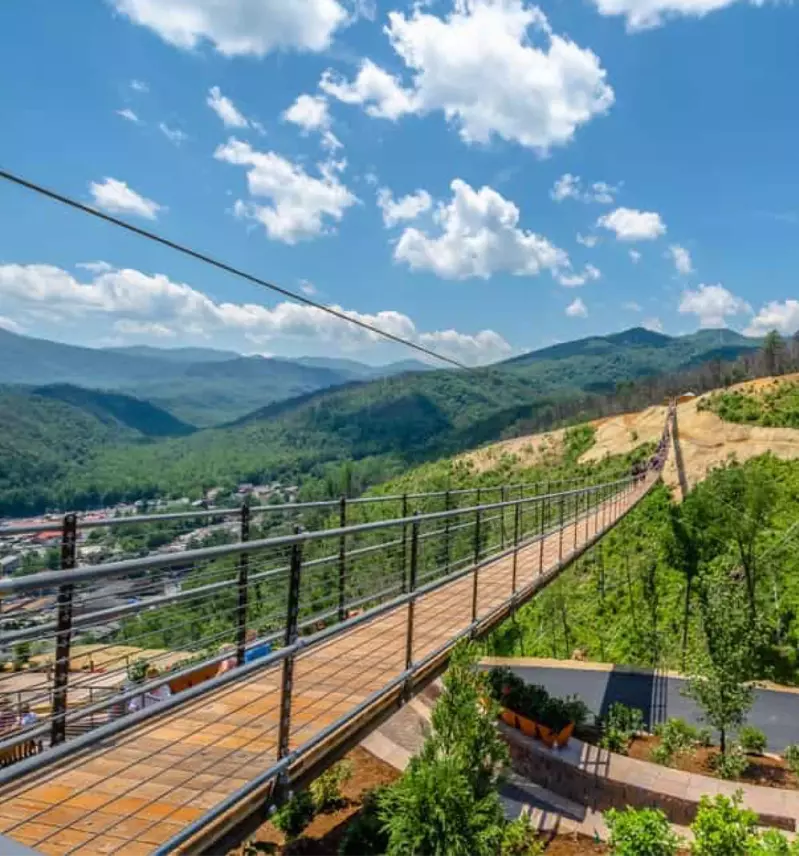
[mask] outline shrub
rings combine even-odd
[[[662,811],[655,809],[643,809],[637,810],[629,808],[623,811],[612,809],[605,813],[604,817],[610,831],[610,840],[611,852],[617,856],[674,856],[680,843],[678,838],[672,831],[666,815]]]
[[[353,769],[352,763],[348,761],[342,761],[330,768],[319,776],[310,786],[310,791],[316,807],[316,811],[321,812],[334,808],[342,803],[342,798],[340,787],[352,777]]]
[[[753,812],[740,808],[742,795],[739,790],[732,799],[717,794],[713,799],[706,795],[701,798],[695,820],[691,827],[694,837],[691,847],[691,856],[749,856],[751,847],[757,841],[756,832],[757,815]]]
[[[380,801],[387,788],[382,787],[367,792],[363,798],[361,811],[347,827],[340,844],[339,849],[340,856],[375,856],[386,853],[388,846],[388,834],[380,817]]]
[[[738,745],[734,745],[725,753],[718,753],[712,760],[712,765],[715,770],[722,779],[729,780],[740,778],[745,773],[749,766],[749,762],[745,754]]]
[[[629,735],[625,732],[613,727],[605,727],[599,742],[600,747],[612,752],[622,754],[626,754],[628,750],[630,739]]]
[[[655,732],[661,739],[661,745],[666,753],[670,756],[688,751],[696,742],[697,733],[695,728],[680,718],[669,718],[666,723],[661,724],[656,727]]]
[[[799,744],[794,744],[787,746],[783,753],[783,757],[790,768],[798,777],[799,775]]]
[[[629,707],[620,702],[616,702],[610,707],[605,721],[609,727],[613,727],[618,729],[627,733],[632,737],[635,733],[643,730],[644,723],[643,714],[640,709]]]
[[[674,754],[665,744],[661,743],[661,744],[652,749],[650,755],[651,762],[666,766],[670,766],[674,758]]]
[[[697,745],[707,748],[713,745],[713,736],[712,729],[706,726],[696,730],[696,739]]]
[[[752,754],[761,754],[766,750],[767,744],[767,738],[763,731],[751,725],[745,725],[739,730],[738,737],[739,743],[744,752]]]
[[[575,695],[567,696],[563,703],[570,722],[574,723],[576,728],[580,728],[581,726],[585,725],[591,715],[591,711],[582,699]]]
[[[315,809],[313,798],[309,790],[301,790],[295,794],[275,811],[270,819],[276,828],[284,833],[289,840],[296,838],[308,825],[314,817]]]
[[[755,841],[750,846],[747,856],[797,856],[799,853],[799,842],[795,841],[792,843],[787,840],[786,837],[776,830],[772,829],[766,831]]]
[[[504,828],[500,852],[500,856],[543,856],[544,850],[544,844],[538,837],[536,828],[531,819],[529,806],[524,806],[518,818],[512,821],[507,822]]]

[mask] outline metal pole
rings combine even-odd
[[[559,515],[560,519],[559,524],[559,563],[562,563],[563,557],[563,538],[564,516],[564,498],[561,494],[560,501],[560,511]]]
[[[445,566],[446,574],[449,574],[450,566],[450,529],[451,521],[449,517],[445,518],[444,532],[445,554]],[[450,511],[450,492],[448,489],[445,493],[445,511]]]
[[[60,586],[58,591],[55,659],[53,677],[53,697],[51,727],[51,747],[65,741],[66,735],[66,719],[72,625],[72,613],[74,584],[68,583]],[[73,512],[63,516],[60,564],[61,570],[71,570],[76,566],[77,517]]]
[[[476,622],[477,614],[478,580],[478,564],[480,559],[481,547],[481,513],[478,506],[475,517],[474,548],[474,562],[473,581],[472,604],[472,622]]]
[[[249,557],[246,552],[239,555],[237,588],[238,586],[237,618],[236,661],[239,666],[243,664],[245,660],[248,602],[248,577]],[[246,498],[241,507],[240,528],[240,541],[245,544],[250,538],[250,522],[251,518],[249,502]]]
[[[298,634],[298,625],[300,582],[302,563],[302,544],[299,542],[292,545],[291,554],[284,646],[288,647],[296,642]],[[284,658],[282,673],[277,756],[278,760],[284,758],[289,752],[294,661],[294,654]],[[295,526],[295,533],[300,532],[300,526]]]
[[[545,517],[545,505],[548,501],[546,495],[539,501],[540,511],[540,522],[539,545],[539,575],[541,575],[543,571],[544,545]]]
[[[407,584],[407,524],[403,524],[402,529],[401,541],[402,541],[400,554],[401,556],[401,589],[402,593],[407,593],[408,589]],[[402,497],[401,516],[404,520],[408,515],[408,502],[407,493],[403,493]]]
[[[517,568],[520,528],[521,508],[521,502],[515,506],[514,519],[514,550],[512,564],[512,594],[516,594],[517,574]]]
[[[579,519],[579,503],[580,493],[576,493],[575,496],[574,524],[573,539],[573,552],[576,552],[577,544],[577,535]]]
[[[346,617],[346,534],[341,534],[339,540],[338,573],[338,618],[340,622],[344,621]],[[340,529],[346,527],[347,517],[347,503],[346,496],[342,495],[340,499],[339,518]]]
[[[419,522],[415,519],[412,524],[411,533],[411,556],[410,579],[410,592],[415,591],[416,586],[418,559],[419,527]],[[411,670],[413,659],[414,610],[415,608],[415,598],[411,598],[408,603],[408,617],[406,631],[406,670]]]
[[[501,549],[504,550],[506,537],[505,514],[506,509],[504,504],[507,500],[507,493],[506,486],[503,485],[501,489],[501,501],[502,503],[500,523]]]

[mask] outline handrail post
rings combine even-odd
[[[574,523],[573,538],[573,552],[576,552],[577,546],[577,538],[579,522],[579,500],[582,493],[578,491],[575,495]]]
[[[559,564],[562,564],[563,556],[563,538],[564,516],[564,497],[561,493],[560,501],[559,518]]]
[[[237,623],[236,656],[237,665],[241,666],[245,661],[248,602],[248,580],[249,558],[247,552],[243,552],[239,555],[237,587],[238,591],[237,606]],[[240,518],[240,540],[243,544],[249,541],[251,516],[249,502],[246,497],[241,507]]]
[[[411,529],[410,576],[410,593],[414,592],[416,587],[418,564],[419,524],[418,519],[414,519]],[[406,632],[405,670],[409,672],[412,667],[413,655],[414,618],[415,606],[415,597],[411,597],[408,603],[408,614]],[[409,697],[410,683],[410,676],[405,685],[405,697]],[[419,515],[417,510],[415,517]]]
[[[545,494],[539,501],[540,511],[540,522],[539,545],[539,577],[543,572],[543,568],[545,529],[545,505],[548,501]]]
[[[445,572],[447,576],[449,574],[451,557],[450,556],[450,533],[451,519],[448,515],[445,520],[444,531],[445,559]],[[448,512],[451,510],[450,505],[450,492],[448,488],[445,492],[445,511]]]
[[[407,578],[407,524],[402,524],[401,547],[401,589],[402,593],[407,593],[408,589]],[[406,491],[402,496],[401,516],[404,520],[408,515],[408,499]]]
[[[300,582],[302,566],[302,543],[298,542],[292,545],[291,554],[284,646],[289,647],[296,642],[298,635],[298,625]],[[294,654],[290,654],[283,661],[280,702],[277,755],[277,760],[284,758],[289,751],[294,662]],[[299,533],[300,527],[296,525],[294,533]]]
[[[506,535],[505,516],[506,508],[504,504],[507,500],[507,490],[504,484],[501,489],[501,501],[503,504],[501,508],[500,527],[501,550],[504,550],[505,546]]]
[[[339,541],[338,572],[338,618],[339,622],[343,622],[346,617],[346,534],[341,534]],[[339,524],[341,529],[345,528],[347,524],[347,500],[345,494],[340,497],[339,510]]]
[[[512,595],[515,595],[517,584],[517,568],[519,545],[520,530],[521,510],[521,501],[515,505],[514,520],[514,533],[513,537],[514,543],[514,548],[512,564]]]
[[[472,595],[472,623],[476,622],[477,614],[478,580],[478,568],[481,551],[481,512],[478,505],[475,515],[474,550],[473,590]]]
[[[55,660],[53,675],[53,695],[51,729],[51,747],[64,742],[66,735],[66,720],[72,626],[72,615],[74,583],[67,583],[59,586],[57,604]],[[74,569],[76,564],[77,529],[77,517],[75,513],[68,513],[63,517],[61,544],[60,567],[62,571]]]

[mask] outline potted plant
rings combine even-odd
[[[566,746],[574,728],[574,723],[570,719],[569,705],[561,699],[551,698],[542,713],[542,720],[539,724],[539,734],[544,743],[550,748]]]
[[[542,712],[546,709],[549,699],[548,693],[544,687],[539,685],[524,685],[521,702],[523,715],[519,717],[519,728],[525,735],[533,737],[538,736],[539,724]]]

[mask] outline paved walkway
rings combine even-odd
[[[68,763],[34,774],[0,790],[0,834],[48,854],[80,854],[84,856],[119,853],[131,856],[148,853],[275,763],[281,679],[280,666],[267,666],[236,683],[224,686],[72,758]],[[403,605],[300,654],[296,659],[291,720],[290,748],[299,747],[400,675],[405,667],[407,605]],[[419,597],[415,605],[413,659],[418,661],[451,640],[471,624],[473,577],[468,575]],[[565,525],[562,539],[564,560],[580,552],[592,540],[640,500],[658,478],[653,473],[619,499],[608,500],[597,514]],[[476,613],[487,621],[511,596],[512,556],[504,556],[480,568]],[[556,532],[544,538],[543,552],[538,541],[519,549],[516,582],[520,590],[558,571],[561,536]]]

